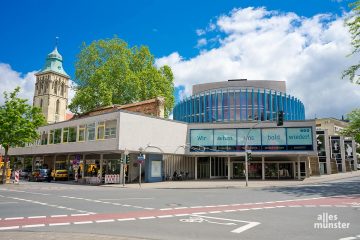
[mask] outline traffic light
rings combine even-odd
[[[283,126],[284,118],[284,112],[282,111],[278,111],[277,118],[277,126]]]
[[[128,164],[130,161],[130,155],[128,154],[129,155],[125,155],[125,164]]]
[[[253,160],[252,159],[252,157],[251,152],[246,152],[248,162],[249,161]]]

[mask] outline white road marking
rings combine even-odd
[[[6,230],[15,229],[19,229],[19,226],[12,226],[10,227],[0,227],[0,230]]]
[[[48,225],[50,226],[59,226],[70,225],[70,223],[68,222],[64,223],[52,223]]]
[[[175,214],[175,216],[189,216],[191,214]]]
[[[343,205],[333,205],[336,207],[347,207],[349,206]]]
[[[306,207],[316,207],[316,205],[303,205]]]
[[[150,210],[154,210],[154,208],[145,208],[143,209]]]
[[[321,207],[331,207],[331,205],[318,205]]]
[[[246,208],[244,209],[236,209],[239,211],[244,211],[251,210]]]
[[[117,221],[132,221],[137,219],[134,218],[124,218],[120,219],[117,219]]]
[[[224,210],[224,212],[236,212],[236,210]]]
[[[31,219],[35,219],[42,218],[46,218],[46,216],[31,216],[27,218]]]
[[[268,207],[262,207],[265,209],[273,209],[277,207],[270,206]]]
[[[174,208],[161,208],[163,209],[159,209],[162,211],[172,210]]]
[[[157,217],[153,216],[148,216],[150,217],[140,217],[137,219],[144,220],[150,219],[154,219]]]
[[[85,214],[71,214],[71,216],[87,216],[91,214],[87,213]]]
[[[196,213],[191,213],[194,214],[198,215],[201,214],[199,215],[203,214],[207,214],[207,212],[194,212]]]
[[[77,225],[84,224],[89,224],[94,222],[92,221],[83,221],[79,222],[74,222],[73,224]]]
[[[65,217],[69,216],[67,215],[51,215],[52,218]]]
[[[221,213],[223,211],[211,211],[208,213]]]
[[[187,209],[189,207],[175,207],[177,208],[173,208],[176,209]]]
[[[17,220],[24,219],[24,217],[12,217],[8,218],[3,219],[5,220]]]
[[[276,208],[283,208],[287,206],[279,205],[281,206],[276,206]]]
[[[354,240],[358,238],[356,237],[348,237],[339,239],[340,240]]]
[[[39,227],[43,227],[46,225],[44,224],[36,224],[32,225],[23,225],[22,228],[28,228]]]
[[[245,231],[256,226],[260,224],[259,222],[249,222],[247,225],[243,226],[233,230],[233,231],[230,232],[234,233],[240,233]]]
[[[109,219],[105,220],[100,220],[94,221],[97,223],[102,223],[115,222],[115,220],[113,219]]]
[[[290,207],[294,208],[297,207],[301,207],[301,205],[293,205],[291,206],[287,206]]]
[[[157,218],[169,218],[174,216],[172,215],[159,215],[161,216],[157,216]]]
[[[264,208],[262,208],[250,208],[253,210],[260,210]]]

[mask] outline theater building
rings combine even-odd
[[[315,120],[305,120],[305,108],[300,100],[286,93],[286,85],[284,81],[256,80],[243,79],[194,85],[192,95],[179,102],[173,110],[173,120],[164,119],[164,99],[158,98],[122,106],[116,105],[99,108],[66,121],[64,108],[67,102],[67,85],[68,77],[62,67],[62,58],[56,49],[48,55],[46,66],[37,76],[34,105],[42,108],[49,124],[38,129],[41,138],[33,144],[10,149],[9,154],[15,158],[18,165],[24,166],[24,162],[29,161],[32,169],[40,168],[67,169],[71,180],[76,174],[83,183],[115,182],[120,183],[125,176],[126,182],[137,182],[140,176],[147,182],[170,180],[174,172],[181,173],[185,179],[244,179],[245,159],[246,149],[251,155],[248,167],[250,179],[301,179],[323,173],[334,173],[327,170],[331,168],[331,157],[325,158],[325,165],[320,163]],[[279,111],[284,112],[284,123],[278,127],[277,120]],[[351,169],[356,169],[356,161],[353,161]],[[342,170],[347,168],[344,164],[340,163]],[[4,150],[0,148],[0,154],[4,154]],[[125,161],[127,155],[130,162]]]

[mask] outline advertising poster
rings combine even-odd
[[[312,138],[313,140],[312,133],[312,128],[310,127],[305,127],[301,128],[287,128],[287,140],[288,150],[312,150],[313,148],[313,143]]]
[[[191,130],[190,133],[191,146],[213,146],[214,142],[213,135],[213,131],[212,129],[210,130]]]
[[[235,146],[236,144],[236,129],[216,129],[218,130],[214,130],[214,145],[217,146]]]
[[[269,128],[267,129],[262,129],[262,149],[265,150],[271,150],[269,151],[276,150],[282,150],[286,149],[286,132],[285,128]]]
[[[316,136],[317,148],[318,156],[326,157],[324,156],[326,156],[325,143],[325,135],[324,131],[316,131]]]
[[[255,150],[261,150],[261,129],[238,129],[237,132],[237,145],[241,148],[243,151],[246,143],[248,147],[249,145],[248,149]]]
[[[331,139],[331,157],[335,159],[341,159],[340,141],[340,137],[336,136],[332,136]]]
[[[344,141],[345,151],[345,158],[348,160],[352,160],[353,158],[353,152],[352,141],[350,140],[346,140]]]

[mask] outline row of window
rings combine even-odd
[[[74,142],[81,142],[99,140],[109,139],[116,138],[116,132],[117,126],[116,128],[117,120],[110,120],[108,121],[104,121],[76,126],[61,128],[53,129],[48,132],[45,131],[41,133],[40,139],[38,140],[36,144],[39,145],[56,144]]]

